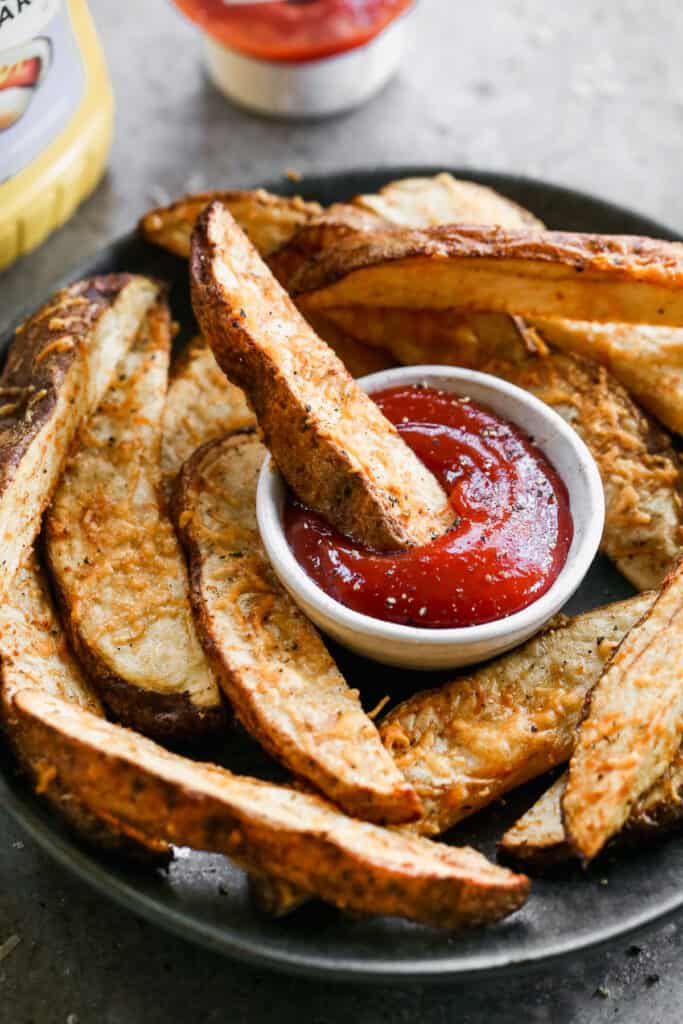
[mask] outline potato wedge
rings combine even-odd
[[[274,252],[284,244],[312,217],[323,212],[318,202],[305,202],[301,197],[281,197],[259,189],[252,191],[242,190],[205,192],[186,195],[169,206],[148,211],[140,220],[137,228],[147,240],[182,257],[189,258],[191,236],[196,220],[203,209],[214,201],[219,201],[227,207],[241,228],[264,257]]]
[[[229,433],[255,425],[256,420],[246,401],[244,393],[229,381],[218,365],[211,348],[199,334],[179,356],[172,370],[163,412],[161,462],[165,491],[169,494],[176,476],[183,463],[198,448]],[[387,353],[358,342],[330,323],[326,328],[328,340],[353,376],[362,376],[396,363]]]
[[[446,172],[430,177],[412,177],[391,182],[374,194],[357,195],[349,204],[334,204],[310,220],[279,250],[271,254],[268,261],[272,271],[286,288],[300,269],[309,261],[354,233],[387,231],[394,227],[424,228],[444,224],[486,224],[512,228],[543,229],[543,224],[530,213],[491,189],[473,182],[456,180]]]
[[[606,367],[614,377],[622,383],[644,408],[670,429],[683,434],[683,331],[670,328],[582,322],[567,320],[537,320],[532,323],[545,339],[558,349],[592,359]]]
[[[566,771],[505,834],[498,845],[503,856],[532,868],[539,868],[568,862],[574,854],[567,839],[562,818],[562,800],[567,780]],[[683,821],[683,751],[679,749],[672,763],[660,780],[638,799],[621,831],[614,837],[610,845],[628,845],[645,840],[655,840],[663,837],[680,826]]]
[[[578,431],[596,458],[605,485],[607,518],[603,548],[638,589],[658,587],[676,562],[681,541],[680,469],[669,438],[644,417],[627,395],[609,376],[590,363],[549,351],[543,343],[534,351],[528,350],[510,322],[502,316],[467,315],[421,310],[353,307],[327,310],[327,319],[350,335],[389,351],[403,363],[451,363],[494,372],[531,391],[557,409]],[[380,196],[360,197],[363,203],[389,220],[415,227],[452,220],[474,223],[501,222],[506,226],[523,226],[526,215],[530,226],[542,227],[542,223],[494,192],[441,175],[426,179],[408,179],[387,185],[388,203]],[[629,338],[636,332],[676,335],[671,329],[575,323],[574,328],[593,328],[593,332],[622,330]],[[573,322],[538,321],[545,337],[554,342],[563,322],[569,329]],[[639,389],[661,393],[661,370],[658,366]],[[641,379],[642,359],[634,362],[631,379]],[[319,323],[318,332],[327,340],[329,328],[323,318]],[[595,345],[584,345],[587,356]]]
[[[390,711],[378,725],[382,739],[406,778],[412,783],[426,810],[414,827],[423,834],[439,834],[512,789],[566,761],[572,751],[587,692],[597,682],[613,649],[654,602],[654,594],[643,594],[555,624],[514,651],[440,688],[416,694]]]
[[[20,769],[35,781],[36,767],[29,751],[23,748],[13,713],[13,699],[19,691],[30,688],[71,703],[101,717],[104,713],[98,697],[69,651],[64,633],[53,606],[44,573],[32,550],[16,575],[10,592],[0,606],[0,724]],[[45,791],[45,798],[60,814],[70,828],[89,845],[116,857],[157,866],[168,862],[172,855],[166,843],[147,839],[113,820],[106,822],[91,814],[73,795],[48,784]]]
[[[224,372],[246,391],[274,459],[295,493],[343,532],[379,550],[419,544],[449,527],[453,517],[446,494],[367,395],[358,387],[333,352],[316,336],[223,206],[214,203],[199,217],[193,238],[191,273],[193,306],[203,332]]]
[[[432,177],[403,179],[390,183],[375,194],[355,196],[351,204],[370,217],[354,221],[349,204],[336,204],[327,211],[312,213],[310,220],[304,219],[279,250],[266,243],[260,254],[269,256],[270,267],[285,287],[306,262],[353,231],[380,230],[382,219],[389,225],[418,228],[449,224],[482,224],[510,228],[543,229],[543,224],[528,211],[493,190],[474,182],[457,180],[445,172]],[[538,319],[532,323],[552,346],[596,361],[607,368],[643,406],[670,429],[683,434],[683,367],[681,356],[683,333],[669,328],[582,321]],[[152,211],[140,223],[147,238],[182,255],[188,255],[191,227],[202,204],[221,193],[209,193],[196,197],[188,197],[166,209]],[[273,217],[275,232],[281,216],[278,203],[257,205],[261,218]],[[236,212],[248,207],[254,193],[226,193]],[[355,377],[372,370],[356,370],[342,351],[336,350]],[[330,344],[324,321],[314,329]],[[185,211],[183,227],[178,229],[178,209]],[[248,217],[241,220],[248,227]],[[147,228],[147,221],[157,228]]]
[[[618,381],[629,390],[641,405],[672,430],[683,434],[683,333],[674,329],[609,323],[605,324],[564,320],[539,320],[532,323],[549,343],[564,351],[594,360],[607,368]],[[446,173],[431,178],[406,180],[390,183],[376,196],[356,197],[360,204],[394,223],[413,228],[449,223],[498,225],[504,227],[544,227],[530,213],[491,190],[470,182],[457,181]]]
[[[198,335],[180,356],[170,382],[164,408],[162,435],[162,469],[167,502],[170,498],[176,476],[183,463],[200,447],[230,432],[248,427],[254,420],[246,405],[243,393],[230,384],[218,366],[211,350],[202,337]],[[307,901],[307,895],[287,883],[277,879],[250,877],[250,891],[258,908],[264,913],[282,917]]]
[[[494,190],[475,182],[455,179],[450,173],[443,172],[434,176],[405,178],[394,181],[381,188],[377,194],[357,195],[351,202],[398,226],[420,228],[446,224],[482,224],[510,228],[543,229],[544,225],[530,212]]]
[[[683,332],[673,329],[610,323],[606,324],[564,320],[540,320],[532,322],[547,342],[561,350],[593,360],[604,366],[636,399],[643,407],[671,430],[683,434]],[[545,226],[530,213],[496,192],[473,182],[455,180],[446,172],[431,178],[406,179],[391,183],[375,195],[357,197],[354,201],[396,224],[416,228],[448,223],[497,225],[503,227],[535,227],[542,231]]]
[[[351,306],[420,309],[456,309],[462,312],[495,312],[534,317],[681,326],[683,322],[683,254],[682,244],[629,236],[608,236],[450,225],[416,231],[406,230],[350,236],[303,267],[288,285],[302,311]]]
[[[115,274],[78,282],[55,294],[43,308],[18,328],[0,380],[0,532],[2,589],[7,593],[40,528],[41,516],[54,490],[74,434],[83,419],[93,411],[109,384],[117,362],[127,352],[146,312],[160,288],[148,279],[125,274]]]
[[[562,773],[532,806],[503,836],[498,844],[499,853],[504,859],[522,862],[531,869],[542,869],[565,863],[572,858],[572,850],[567,840],[562,820],[561,803],[566,783],[566,773]]]
[[[565,829],[571,845],[585,863],[597,855],[609,839],[621,829],[639,798],[667,771],[683,739],[683,567],[682,563],[668,578],[650,610],[625,638],[600,680],[591,692],[570,763],[568,781],[562,802]]]
[[[546,356],[532,357],[512,367],[508,364],[493,364],[487,369],[526,389],[554,408],[581,436],[594,457],[603,481],[606,514],[602,549],[632,584],[642,591],[659,587],[677,562],[682,542],[681,467],[669,435],[644,415],[621,386],[599,365],[565,353],[549,352]]]
[[[71,653],[62,627],[54,608],[45,576],[36,554],[32,550],[17,574],[10,599],[0,606],[0,690],[2,712],[4,721],[11,711],[14,697],[21,689],[37,689],[84,708],[94,714],[104,717],[104,711],[97,694]]]
[[[680,550],[682,518],[680,461],[667,434],[646,417],[607,371],[595,363],[570,354],[549,350],[537,333],[502,315],[454,316],[448,313],[387,309],[368,311],[348,308],[328,310],[328,317],[350,334],[360,336],[371,344],[387,345],[399,361],[406,364],[437,363],[457,365],[492,373],[528,390],[554,408],[580,434],[596,461],[605,487],[606,519],[602,548],[637,589],[658,588],[675,563]]]
[[[144,832],[160,828],[168,842],[225,854],[254,873],[266,873],[301,886],[339,907],[365,912],[396,915],[437,927],[454,929],[496,921],[517,909],[527,899],[529,879],[493,865],[474,850],[437,844],[347,817],[325,800],[175,755],[141,736],[39,693],[24,690],[15,697],[15,709],[27,747],[42,765],[41,779],[72,790],[96,813],[114,814]]]
[[[189,558],[192,600],[200,636],[219,680],[240,721],[267,751],[295,774],[307,780],[349,814],[384,824],[415,820],[421,813],[419,801],[382,745],[376,727],[362,710],[357,690],[350,690],[317,632],[277,580],[261,542],[256,521],[256,489],[258,476],[266,451],[256,435],[241,433],[203,447],[185,464],[179,478],[174,501],[175,519]]]
[[[140,219],[138,227],[145,239],[182,257],[189,257],[191,234],[200,212],[215,199],[224,204],[264,258],[273,257],[271,268],[281,282],[287,280],[293,270],[352,231],[378,229],[383,223],[406,227],[419,228],[451,223],[470,224],[491,224],[509,228],[543,228],[542,223],[529,212],[488,187],[469,181],[455,180],[447,171],[431,177],[416,177],[390,182],[375,194],[358,195],[348,203],[336,203],[326,209],[314,202],[274,195],[265,191],[214,191],[187,195],[166,207],[150,210]]]
[[[184,461],[200,446],[233,431],[255,425],[255,418],[248,406],[243,392],[228,381],[218,365],[211,349],[201,336],[197,336],[181,355],[173,368],[164,405],[162,425],[161,465],[165,486],[168,491]]]
[[[338,203],[331,206],[312,218],[304,225],[279,249],[263,257],[277,280],[287,289],[289,284],[308,262],[314,260],[323,252],[349,237],[354,237],[360,233],[391,230],[392,225],[376,215],[349,204]]]
[[[214,200],[224,204],[260,254],[269,264],[274,275],[284,284],[309,260],[355,231],[376,230],[385,225],[382,218],[353,205],[338,202],[325,210],[316,202],[306,202],[299,197],[290,198],[278,196],[262,190],[250,191],[218,191],[186,195],[167,207],[151,210],[140,219],[138,229],[147,240],[181,257],[189,258],[192,232],[200,213]]]
[[[150,312],[130,352],[119,363],[116,382],[89,422],[82,429],[46,518],[45,549],[70,640],[106,705],[116,717],[151,735],[168,739],[193,738],[219,728],[224,720],[220,692],[196,636],[189,601],[189,585],[181,549],[160,499],[160,467],[161,420],[166,390],[170,340],[168,307],[160,303]]]

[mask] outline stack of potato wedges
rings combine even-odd
[[[141,218],[143,237],[187,260],[198,333],[190,344],[172,355],[174,327],[163,284],[138,275],[111,274],[75,283],[55,295],[17,330],[0,381],[0,522],[3,598],[0,610],[0,718],[17,766],[83,840],[111,855],[163,866],[179,845],[225,854],[249,873],[257,905],[281,916],[313,896],[352,912],[397,915],[429,926],[454,929],[495,922],[521,907],[530,892],[529,877],[436,837],[516,787],[564,765],[566,770],[500,841],[500,855],[530,871],[580,858],[583,864],[632,837],[670,833],[683,816],[683,600],[681,475],[672,435],[683,431],[683,246],[654,240],[551,232],[533,215],[490,189],[445,175],[392,182],[379,192],[329,206],[254,190],[195,194]],[[453,517],[445,493],[354,378],[400,363],[459,365],[496,374],[532,392],[555,409],[582,437],[599,467],[607,499],[603,550],[637,592],[630,598],[569,619],[564,616],[519,648],[436,689],[416,693],[374,720],[318,633],[277,580],[259,537],[255,510],[256,480],[268,450],[295,494],[346,534],[381,551],[416,545],[449,528]],[[283,767],[283,784],[247,777],[202,759],[223,736],[228,759],[233,718]]]

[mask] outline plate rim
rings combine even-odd
[[[570,939],[560,940],[543,950],[517,957],[504,952],[491,959],[491,954],[465,957],[439,958],[373,960],[370,965],[365,960],[346,957],[339,963],[331,963],[333,957],[311,956],[273,948],[236,934],[233,926],[220,927],[207,922],[199,922],[191,915],[159,903],[120,875],[126,868],[117,869],[106,858],[97,856],[48,819],[50,812],[39,807],[31,793],[27,791],[25,804],[6,780],[5,771],[0,771],[0,807],[33,838],[44,852],[79,880],[120,907],[186,941],[253,967],[265,967],[286,975],[367,984],[447,984],[515,974],[530,973],[609,946],[616,939],[643,933],[678,914],[683,904],[683,891],[670,897],[655,908],[651,907],[633,915],[628,922],[605,927],[582,942]]]
[[[346,956],[336,961],[335,955],[296,953],[242,935],[232,926],[218,926],[157,901],[123,876],[123,871],[81,845],[62,828],[13,775],[11,783],[0,766],[0,805],[12,819],[27,831],[44,852],[88,886],[134,914],[183,939],[252,966],[264,967],[291,975],[368,984],[394,982],[406,984],[449,983],[533,971],[606,946],[618,938],[639,933],[666,921],[683,907],[683,889],[630,915],[626,922],[611,923],[585,937],[560,939],[540,949],[516,956],[507,950],[439,958],[422,957],[365,961]],[[387,182],[396,178],[431,175],[445,170],[459,178],[505,191],[509,187],[554,194],[560,200],[601,206],[609,215],[640,220],[646,232],[665,239],[677,239],[681,236],[655,219],[603,197],[547,180],[518,174],[438,165],[388,165],[309,174],[294,183],[283,180],[230,186],[237,188],[264,188],[283,194],[318,191],[338,183],[342,192],[367,191],[367,179],[381,177]],[[139,237],[136,227],[107,241],[88,257],[57,276],[45,290],[47,295],[75,278],[92,273],[92,268],[109,253],[134,242]],[[0,348],[13,329],[37,305],[32,302],[0,329]]]

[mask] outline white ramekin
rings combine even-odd
[[[287,486],[269,455],[260,473],[257,495],[257,515],[260,535],[277,576],[303,611],[319,628],[352,651],[382,663],[419,670],[454,668],[484,660],[518,645],[542,628],[566,603],[582,581],[598,549],[604,525],[604,499],[601,479],[593,458],[579,436],[556,412],[527,392],[496,377],[464,369],[439,366],[389,368],[361,379],[359,383],[369,394],[394,386],[422,383],[462,396],[466,395],[522,428],[552,463],[567,487],[574,530],[567,561],[550,589],[527,608],[494,622],[460,628],[430,629],[385,622],[349,609],[329,596],[300,567],[285,538],[282,519]]]
[[[414,8],[410,8],[367,43],[337,55],[321,59],[296,63],[260,60],[227,48],[206,33],[205,40],[205,55],[207,71],[215,86],[235,103],[257,113],[282,117],[323,117],[336,114],[360,105],[381,89],[398,70],[408,43]]]

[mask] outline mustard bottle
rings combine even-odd
[[[93,190],[103,174],[110,147],[113,122],[113,99],[104,59],[85,0],[0,0],[0,270],[42,242],[46,236],[70,217],[82,200]]]

